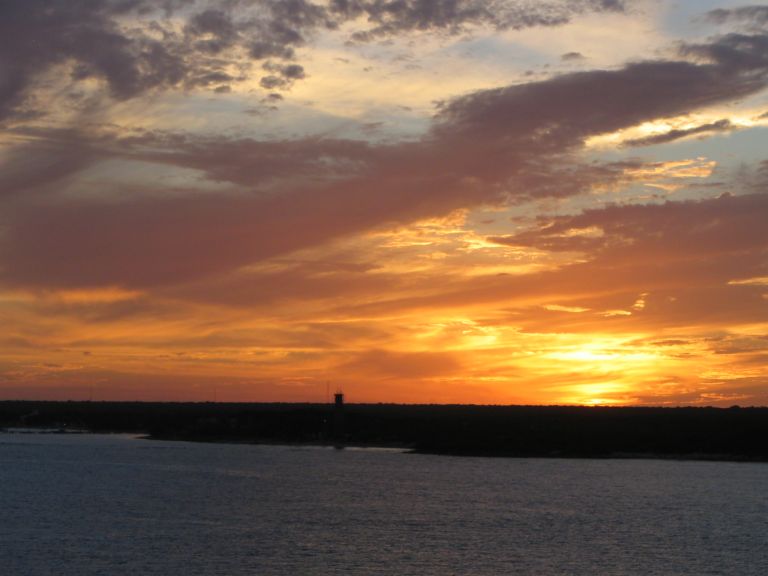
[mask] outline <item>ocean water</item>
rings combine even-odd
[[[117,435],[0,435],[0,572],[3,576],[174,575],[566,575],[768,575],[768,464],[627,460],[515,459],[466,458],[408,454],[396,451],[210,444],[152,441]]]

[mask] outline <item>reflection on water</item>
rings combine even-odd
[[[526,574],[643,575],[768,575],[768,464],[626,460],[487,459],[405,454],[390,450],[338,450],[317,448],[153,442],[124,436],[0,435],[0,573],[11,575],[301,575],[305,574],[480,575]]]

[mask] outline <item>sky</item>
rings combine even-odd
[[[353,402],[623,405],[768,405],[768,2],[673,0],[0,0],[0,399],[22,399],[323,402],[338,388]]]

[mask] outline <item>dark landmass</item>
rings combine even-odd
[[[653,408],[599,407],[347,404],[340,410],[326,404],[71,402],[4,401],[0,403],[0,429],[35,427],[65,431],[122,432],[145,434],[154,439],[218,442],[283,443],[400,447],[424,453],[476,456],[625,458],[676,458],[751,461],[768,461],[768,408]]]

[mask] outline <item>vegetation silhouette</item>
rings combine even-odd
[[[279,443],[403,447],[417,452],[475,456],[554,457],[641,457],[768,461],[768,408],[691,408],[432,405],[344,404],[342,417],[337,404],[78,402],[2,401],[0,405],[0,428],[32,426],[66,430],[85,429],[96,432],[128,432],[144,434],[156,439],[220,442]]]

